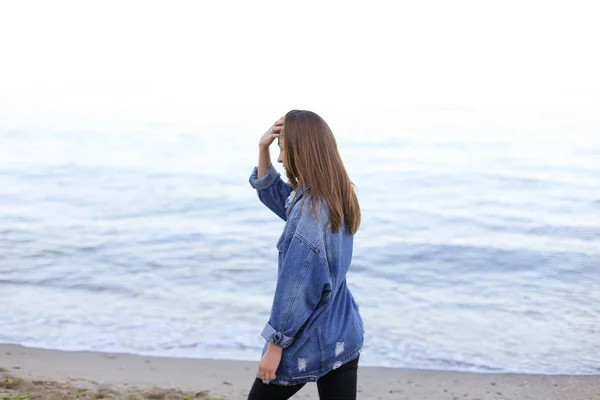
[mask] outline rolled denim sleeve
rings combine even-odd
[[[249,179],[250,184],[257,192],[259,198],[263,204],[264,204],[283,220],[287,220],[287,216],[285,204],[293,189],[290,185],[282,180],[279,174],[272,164],[271,164],[264,176],[258,179],[258,168],[255,167]]]
[[[285,348],[292,344],[296,335],[309,319],[321,300],[324,292],[332,287],[329,277],[328,269],[317,253],[301,240],[294,236],[290,242],[288,251],[280,269],[269,321],[265,326],[262,333],[264,339]]]

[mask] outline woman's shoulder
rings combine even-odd
[[[295,235],[300,236],[316,247],[323,241],[323,236],[329,220],[327,204],[322,201],[317,203],[314,209],[310,193],[304,193],[302,197],[298,201],[293,204],[288,221],[294,225],[294,231]]]

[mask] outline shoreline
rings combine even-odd
[[[99,393],[104,391],[105,398],[143,399],[146,393],[157,399],[192,399],[196,398],[238,400],[245,399],[254,379],[258,362],[208,359],[178,358],[84,351],[69,351],[38,349],[11,344],[0,344],[0,367],[1,381],[7,382],[8,376],[22,381],[22,388],[16,388],[22,393],[37,393],[36,382],[40,382],[60,393],[53,398],[87,398],[80,393]],[[358,399],[419,399],[480,400],[499,399],[600,400],[600,375],[555,375],[465,372],[422,370],[382,367],[359,367]],[[307,384],[293,399],[318,399],[316,384]],[[8,389],[0,385],[0,398]]]

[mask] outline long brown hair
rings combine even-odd
[[[294,188],[301,187],[308,187],[311,193],[312,211],[316,215],[322,198],[329,207],[329,225],[335,234],[345,222],[351,236],[358,230],[361,220],[361,213],[354,187],[347,173],[338,150],[336,141],[331,130],[325,121],[314,112],[302,110],[292,110],[285,115],[283,132],[284,156],[284,163],[287,177]]]

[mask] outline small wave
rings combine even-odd
[[[77,283],[67,284],[61,281],[61,278],[51,278],[47,279],[33,281],[29,280],[0,279],[0,284],[20,286],[47,287],[91,292],[94,293],[108,293],[122,296],[135,297],[139,297],[140,293],[124,286],[117,285],[103,284]]]
[[[28,259],[34,259],[50,257],[58,257],[67,256],[71,254],[63,250],[49,249],[45,249],[34,253],[24,255],[23,258]]]
[[[527,234],[551,237],[577,238],[578,239],[587,241],[591,241],[600,239],[600,227],[561,226],[555,225],[542,225],[530,229]]]
[[[443,265],[452,266],[452,272],[486,271],[490,272],[501,271],[530,271],[543,267],[547,269],[556,268],[562,265],[575,265],[580,269],[585,268],[587,262],[594,263],[592,257],[573,251],[551,251],[541,252],[525,249],[504,249],[487,246],[483,246],[452,244],[414,244],[406,247],[401,251],[387,248],[380,249],[376,259],[381,266],[412,265]],[[385,268],[382,268],[375,273],[385,272]],[[577,263],[573,263],[575,259]]]
[[[491,373],[499,373],[506,372],[504,369],[481,364],[470,363],[464,361],[454,360],[442,358],[431,358],[427,361],[430,361],[432,365],[432,369],[441,370],[461,371]]]
[[[140,240],[135,243],[139,246],[152,245],[167,245],[175,243],[199,243],[206,239],[206,234],[199,232],[194,233],[180,234],[174,234],[163,237],[156,239],[152,239]]]
[[[0,235],[7,235],[3,240],[13,241],[18,242],[31,241],[34,239],[27,238],[23,239],[21,235],[29,235],[33,233],[29,230],[21,229],[14,229],[7,228],[3,229],[0,229]],[[11,221],[12,217],[8,218],[0,217],[0,220],[4,221],[6,220]],[[17,222],[31,222],[25,218]],[[19,217],[15,217],[15,221],[20,219]]]
[[[103,245],[91,245],[87,246],[83,246],[67,248],[55,249],[42,249],[28,254],[24,254],[22,257],[26,259],[40,259],[47,258],[64,257],[68,257],[72,256],[76,253],[99,253],[106,247]]]

